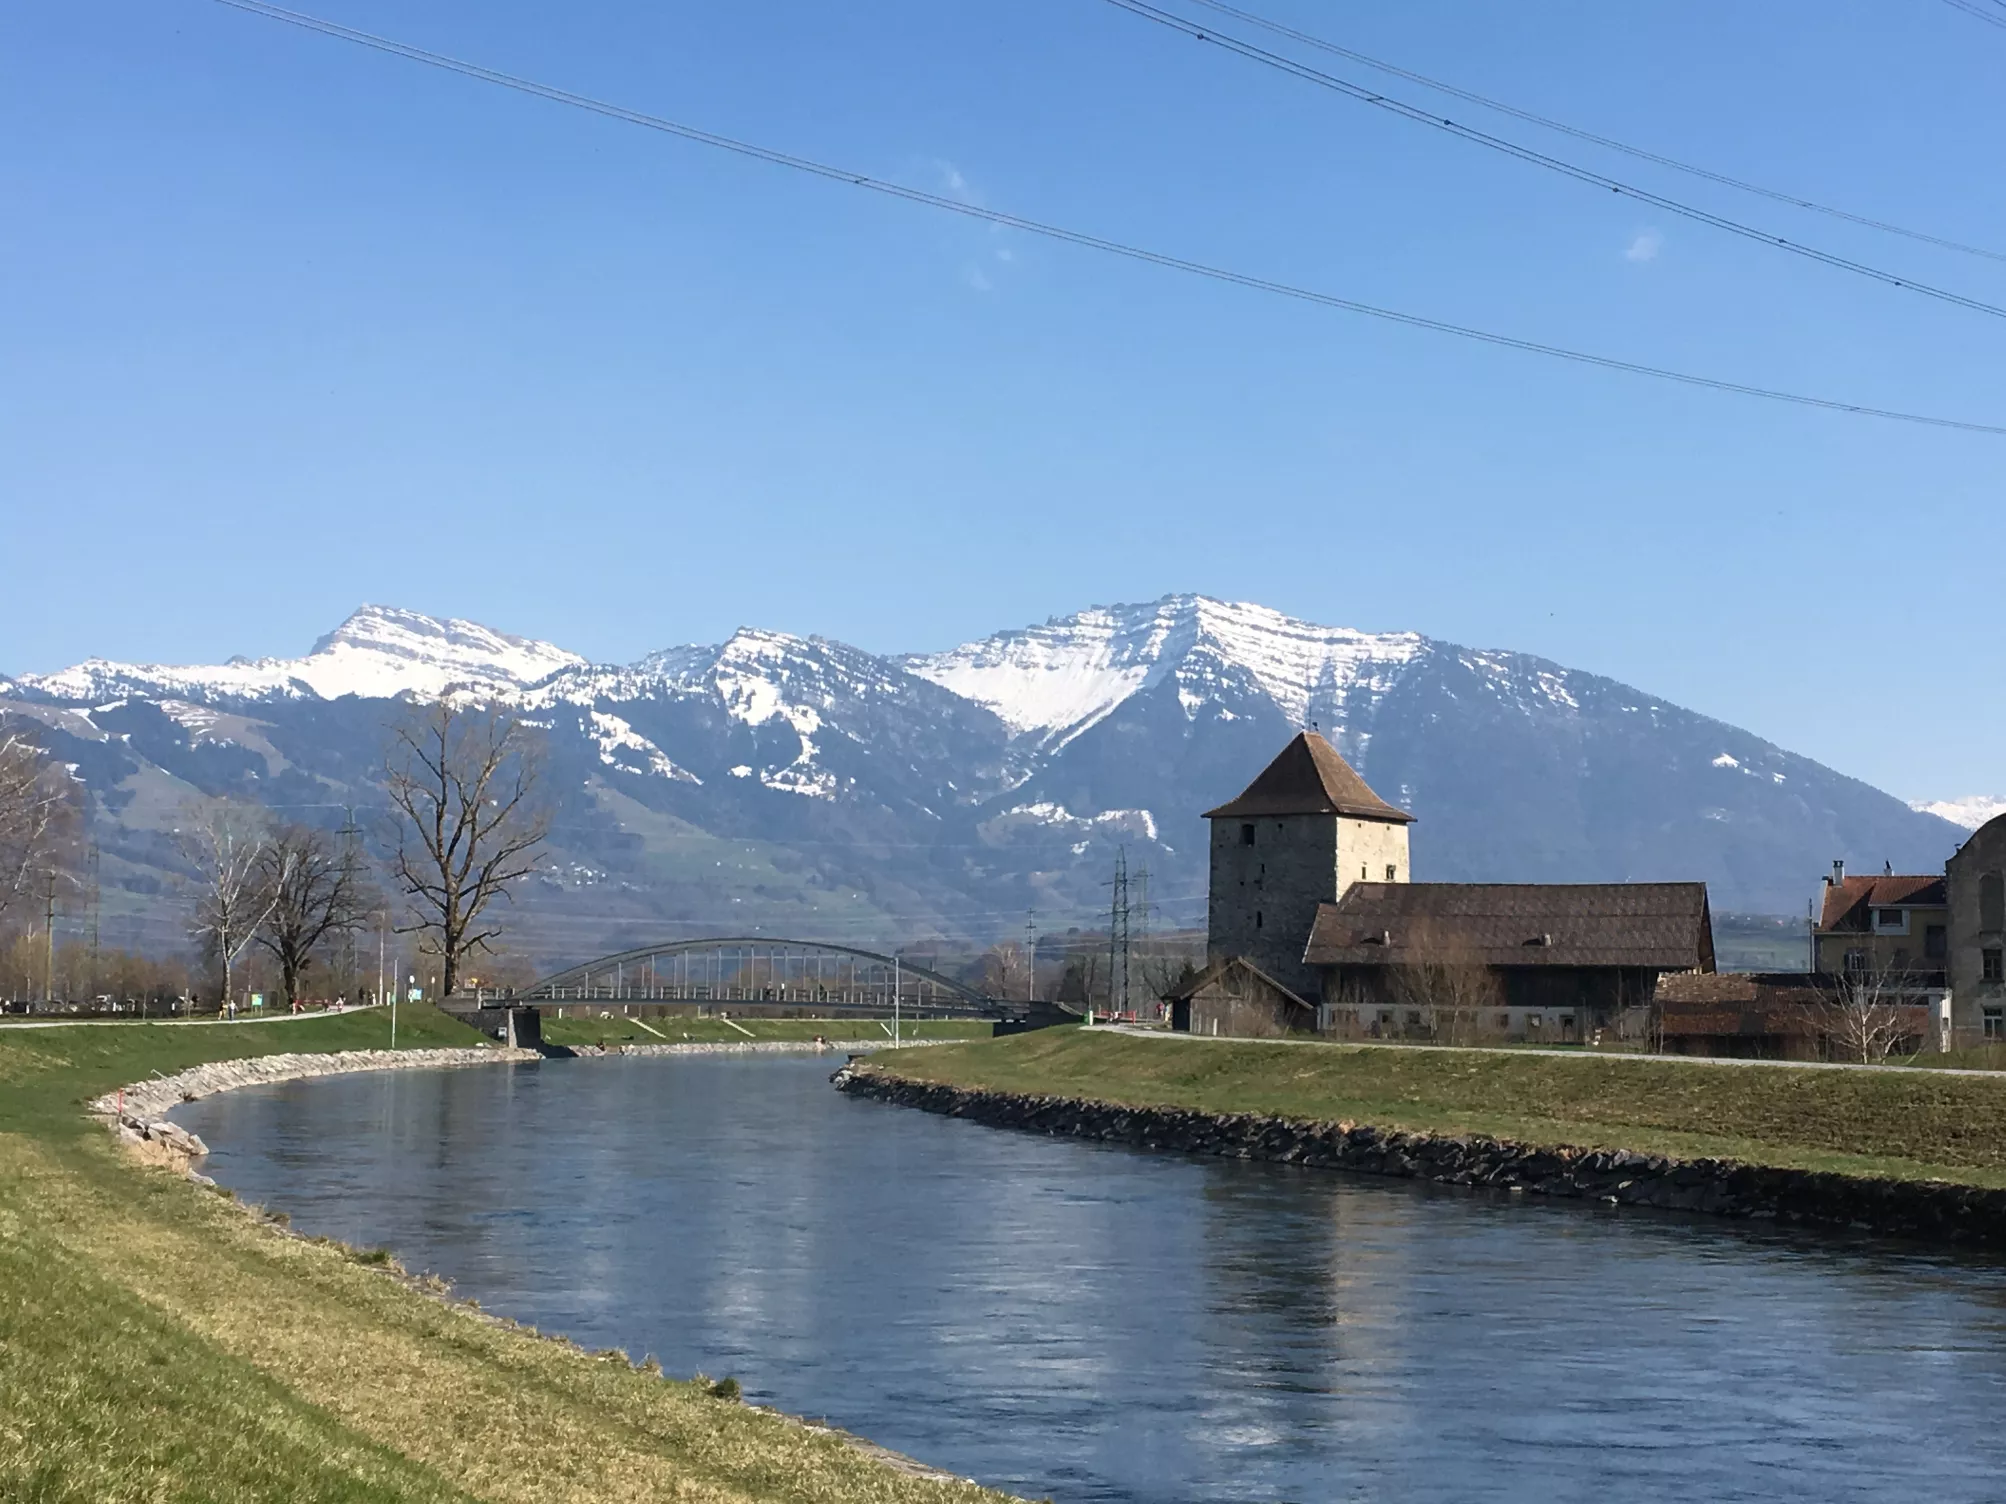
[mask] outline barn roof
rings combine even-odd
[[[1382,800],[1324,737],[1314,731],[1299,732],[1237,798],[1205,813],[1207,819],[1316,814],[1335,814],[1394,823],[1410,823],[1414,817]]]
[[[1239,991],[1231,984],[1235,980],[1250,980],[1270,990],[1286,1002],[1298,1008],[1314,1011],[1314,1006],[1241,955],[1233,955],[1216,962],[1163,996],[1165,1001],[1186,1001],[1209,988],[1223,984],[1232,992]]]
[[[1419,965],[1463,962],[1503,967],[1633,967],[1666,971],[1711,970],[1714,960],[1707,892],[1704,883],[1528,884],[1360,883],[1350,886],[1337,903],[1319,905],[1304,957],[1309,965]]]
[[[1849,877],[1825,886],[1820,930],[1865,933],[1870,929],[1872,908],[1908,906],[1939,907],[1947,906],[1945,877],[1926,875],[1880,875]]]

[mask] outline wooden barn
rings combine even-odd
[[[1626,1019],[1646,1018],[1661,974],[1715,970],[1707,890],[1702,883],[1544,884],[1361,883],[1354,883],[1338,901],[1319,906],[1304,958],[1320,975],[1321,1025],[1329,1032],[1370,1035],[1460,1034],[1563,1042],[1584,1041]]]
[[[1173,1029],[1211,1037],[1269,1038],[1315,1030],[1318,1016],[1316,1007],[1279,983],[1243,957],[1233,956],[1217,962],[1167,997]]]

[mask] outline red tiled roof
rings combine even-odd
[[[1702,883],[1538,884],[1355,883],[1336,904],[1320,904],[1305,953],[1309,965],[1409,965],[1465,961],[1507,967],[1638,967],[1667,971],[1710,970],[1714,960],[1706,886]]]
[[[1285,815],[1336,814],[1393,823],[1410,823],[1414,817],[1382,800],[1324,737],[1312,730],[1298,734],[1235,800],[1206,812],[1205,819]]]
[[[1878,907],[1943,907],[1947,905],[1945,877],[1925,875],[1881,875],[1844,878],[1840,883],[1826,885],[1819,930],[1867,933],[1871,928],[1869,910]]]

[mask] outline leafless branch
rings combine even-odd
[[[278,905],[278,884],[289,872],[268,867],[270,844],[263,812],[217,798],[188,808],[180,834],[184,853],[196,870],[198,886],[193,933],[204,953],[216,958],[222,970],[222,998],[227,1004],[234,996],[234,972],[237,961]]]
[[[76,816],[74,787],[31,736],[20,730],[0,731],[0,914],[53,870],[62,835]]]
[[[269,915],[254,937],[279,964],[285,1001],[289,1007],[299,998],[301,981],[326,939],[355,927],[371,911],[373,899],[358,853],[324,831],[298,824],[282,826],[265,842],[257,858],[256,880],[272,899]]]
[[[551,816],[540,797],[541,747],[524,724],[511,714],[441,699],[394,726],[384,782],[399,819],[392,875],[412,910],[413,922],[403,930],[419,934],[421,949],[441,959],[443,996],[455,991],[466,956],[487,949],[502,930],[488,916],[492,903],[537,869]]]

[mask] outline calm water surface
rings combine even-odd
[[[209,1172],[247,1199],[290,1211],[298,1229],[394,1248],[411,1268],[438,1271],[488,1308],[593,1346],[656,1354],[671,1372],[738,1375],[751,1398],[836,1424],[1010,1492],[1065,1501],[1451,1501],[1998,1500],[2006,1497],[2006,1268],[1884,1245],[1666,1216],[1448,1191],[1278,1167],[1190,1160],[1024,1136],[842,1097],[827,1085],[831,1059],[695,1057],[366,1075],[229,1093],[177,1114],[213,1146]]]

